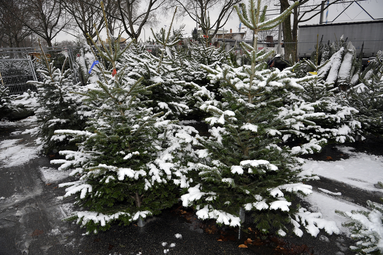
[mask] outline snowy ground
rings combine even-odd
[[[307,160],[303,167],[304,170],[312,171],[314,174],[333,180],[344,183],[353,187],[370,192],[381,192],[383,198],[383,190],[373,186],[379,182],[383,182],[383,156],[370,155],[363,153],[354,152],[352,147],[338,146],[337,148],[351,157],[337,161],[321,161]],[[314,211],[319,211],[324,219],[335,221],[338,227],[342,232],[348,234],[349,230],[341,226],[345,220],[345,218],[335,213],[335,210],[347,212],[353,210],[368,210],[361,206],[342,199],[342,193],[337,191],[331,191],[323,189],[319,189],[319,192],[315,191],[304,199],[312,205],[311,209]]]

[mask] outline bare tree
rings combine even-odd
[[[309,3],[308,4],[309,0],[299,0],[299,6],[295,7],[292,16],[292,21],[290,17],[286,18],[282,24],[284,42],[285,50],[285,56],[291,56],[293,61],[296,62],[298,59],[297,53],[298,33],[298,27],[300,23],[306,22],[316,17],[332,5],[339,3],[346,0],[330,0],[329,2],[325,1],[321,0],[315,1],[315,4]],[[281,13],[285,10],[290,7],[289,0],[279,0],[280,3]],[[326,2],[326,6],[324,3]]]
[[[143,27],[151,21],[154,17],[154,13],[161,8],[165,0],[116,0],[118,11],[118,15],[113,14],[106,10],[108,16],[113,17],[122,22],[124,30],[129,36],[131,38],[137,41],[142,31]]]
[[[88,43],[91,43],[91,39],[95,38],[97,34],[97,31],[100,31],[105,28],[105,24],[104,19],[103,12],[100,5],[100,0],[61,0],[61,5],[72,18],[78,28]],[[112,18],[117,16],[117,8],[116,1],[112,0],[104,0],[104,7],[107,14],[108,24],[110,25],[114,24],[115,18]],[[113,28],[108,28],[113,32]],[[113,17],[109,16],[113,14]]]
[[[26,46],[27,42],[26,38],[30,36],[31,32],[24,24],[21,20],[15,18],[15,14],[19,17],[23,17],[24,19],[28,19],[28,14],[27,10],[23,9],[19,2],[15,0],[8,0],[6,1],[0,1],[0,34],[1,46],[12,47],[31,46],[27,44]]]
[[[241,0],[176,0],[172,2],[182,6],[183,10],[183,14],[187,14],[201,29],[208,43],[213,38],[220,29],[224,27],[233,11],[235,5],[241,2]],[[212,22],[210,12],[214,10],[219,11],[216,17]]]
[[[67,23],[62,20],[64,12],[59,0],[20,0],[27,9],[30,14],[31,18],[29,20],[25,20],[24,23],[29,29],[46,41],[48,46],[52,47],[52,42],[55,37],[63,30]]]

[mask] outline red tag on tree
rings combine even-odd
[[[117,72],[115,68],[114,67],[112,74],[113,78],[115,76]]]

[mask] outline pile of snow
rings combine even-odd
[[[373,186],[378,182],[383,182],[383,156],[369,155],[365,153],[361,153],[353,152],[351,147],[347,147],[339,146],[338,149],[344,153],[350,156],[350,158],[334,162],[328,161],[319,161],[307,160],[303,167],[304,170],[308,170],[319,176],[345,183],[364,190],[375,191],[383,191]]]

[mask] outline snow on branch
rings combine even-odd
[[[304,226],[308,233],[315,237],[319,234],[320,230],[320,229],[324,229],[328,234],[340,234],[340,230],[339,229],[334,221],[329,221],[325,219],[323,219],[321,213],[313,213],[309,211],[304,208],[300,208],[298,213],[295,214],[295,220],[297,221],[291,221],[294,222],[299,223],[303,226]],[[302,231],[296,230],[295,229],[295,233],[299,233]],[[300,236],[302,235],[297,235]]]
[[[203,208],[198,210],[196,213],[199,219],[205,220],[206,219],[216,219],[217,224],[223,224],[229,226],[235,227],[241,225],[241,221],[239,217],[233,215],[223,211],[214,209],[211,205],[207,205]]]

